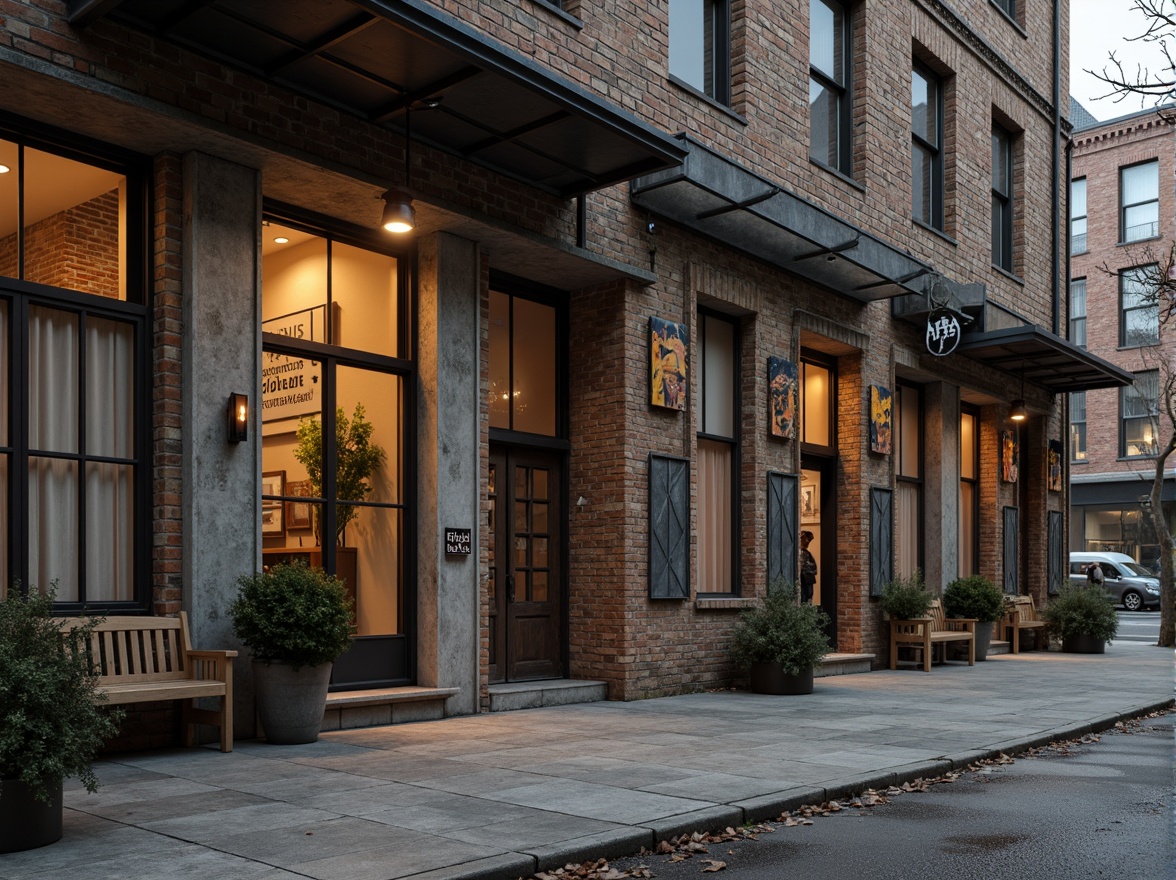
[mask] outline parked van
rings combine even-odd
[[[1087,580],[1086,569],[1090,563],[1099,563],[1104,575],[1104,585],[1111,597],[1130,612],[1160,605],[1160,585],[1158,579],[1129,555],[1117,552],[1071,552],[1070,557],[1070,582],[1079,585]]]

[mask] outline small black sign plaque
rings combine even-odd
[[[472,528],[444,528],[445,555],[472,555]]]

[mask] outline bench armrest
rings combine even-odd
[[[971,618],[944,618],[944,624],[949,630],[974,632],[979,619]]]
[[[189,650],[187,654],[188,659],[196,668],[198,678],[206,680],[214,680],[232,682],[232,661],[239,653],[235,650]]]

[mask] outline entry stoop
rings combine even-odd
[[[379,726],[417,721],[444,719],[446,699],[460,692],[457,688],[399,687],[394,688],[336,692],[327,694],[322,731],[330,731]]]
[[[489,685],[490,712],[557,706],[607,700],[607,682],[583,680],[557,679],[551,680],[506,683]]]
[[[871,671],[871,665],[876,655],[867,654],[831,653],[824,657],[820,665],[814,668],[814,677],[824,677],[838,675],[864,673]]]

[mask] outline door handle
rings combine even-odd
[[[515,581],[513,575],[508,574],[506,578],[507,596],[509,602],[515,602]]]

